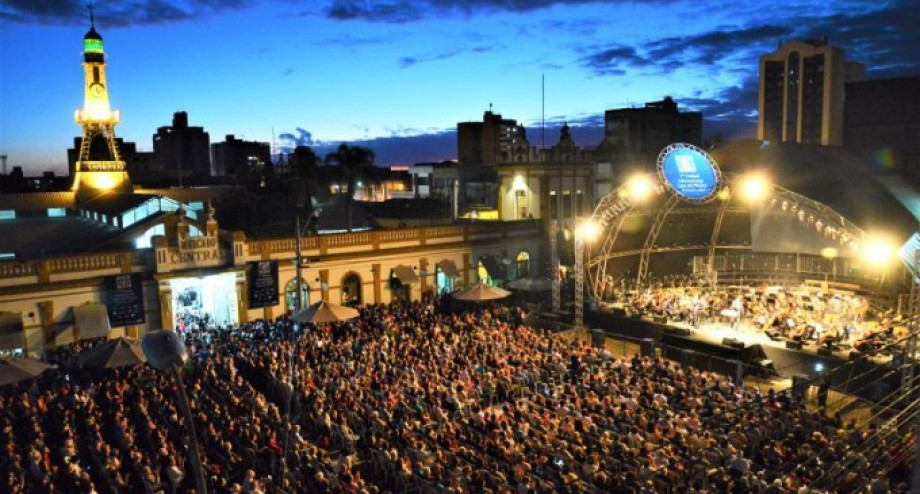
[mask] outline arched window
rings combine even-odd
[[[148,229],[140,236],[135,239],[135,248],[137,249],[152,248],[152,237],[159,235],[165,235],[165,228],[163,224],[158,224]]]
[[[296,278],[293,278],[285,284],[285,301],[287,309],[290,312],[297,310],[297,287]],[[310,289],[307,283],[301,279],[301,308],[305,307],[309,305],[309,295]]]
[[[530,257],[529,253],[525,251],[520,251],[515,259],[517,278],[525,278],[530,276]]]
[[[354,272],[348,272],[343,278],[341,284],[341,303],[344,305],[359,306],[363,304],[362,281],[360,276]]]

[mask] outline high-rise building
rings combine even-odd
[[[212,176],[227,176],[234,175],[239,169],[262,168],[271,162],[270,144],[265,142],[238,140],[233,134],[227,136],[224,142],[211,144]]]
[[[796,40],[780,45],[776,51],[760,57],[759,104],[758,139],[824,145],[841,145],[843,138],[843,119],[846,82],[861,80],[864,76],[864,68],[862,64],[846,61],[844,49],[828,44],[826,40],[816,41],[802,41]]]
[[[700,146],[702,139],[702,114],[698,112],[682,112],[678,110],[678,104],[670,97],[666,97],[662,100],[645,103],[644,107],[606,110],[605,115],[605,125],[604,138],[595,151],[595,158],[601,161],[611,159],[615,161],[632,160],[652,160],[668,145],[678,141]]]
[[[161,173],[166,177],[173,177],[180,182],[185,179],[199,179],[211,176],[210,150],[210,143],[209,134],[201,127],[189,127],[188,122],[188,116],[185,111],[174,112],[172,126],[159,127],[153,138],[153,146],[156,161]]]
[[[489,110],[484,113],[483,122],[461,122],[457,124],[458,154],[458,161],[462,166],[475,165],[494,165],[501,162],[515,161],[514,154],[529,149],[524,127],[512,119],[505,119]]]

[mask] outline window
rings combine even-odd
[[[530,268],[530,257],[529,253],[525,251],[521,251],[516,258],[517,278],[524,278],[530,276],[529,266]]]
[[[0,220],[11,220],[16,218],[16,211],[14,210],[0,210]]]
[[[362,290],[362,284],[360,276],[354,272],[350,272],[344,276],[342,280],[341,299],[341,303],[344,305],[359,306],[363,303]]]
[[[296,278],[293,278],[285,284],[285,302],[289,312],[294,312],[297,308],[297,287]],[[307,307],[309,304],[309,295],[310,289],[308,284],[301,278],[301,308]]]
[[[558,220],[558,196],[555,190],[550,190],[550,219],[554,220]]]
[[[135,239],[135,248],[137,249],[152,248],[152,238],[157,235],[165,235],[165,228],[163,224],[159,224],[149,229],[143,234]]]
[[[10,260],[15,259],[15,253],[5,252],[0,252],[0,260]]]
[[[47,216],[50,217],[65,217],[66,215],[66,209],[64,208],[48,208],[47,211]]]

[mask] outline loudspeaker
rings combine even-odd
[[[182,366],[186,362],[188,357],[185,346],[180,336],[175,331],[161,330],[157,330],[148,333],[144,336],[141,342],[141,346],[148,362],[155,368],[161,371],[167,370],[174,365]]]
[[[738,349],[745,349],[745,343],[739,340],[732,338],[727,337],[722,339],[722,345],[732,347]]]
[[[787,340],[785,346],[786,344],[786,348],[791,349],[796,349],[800,350],[803,349],[803,343],[798,341],[791,340]]]
[[[833,349],[831,349],[824,347],[820,347],[817,351],[818,355],[823,356],[834,356],[834,352]]]

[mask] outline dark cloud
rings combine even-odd
[[[126,0],[118,2],[97,3],[94,8],[95,16],[98,23],[107,27],[116,27],[142,24],[161,24],[196,19],[229,11],[240,9],[249,5],[252,0]],[[83,2],[75,0],[0,0],[0,18],[11,22],[33,24],[63,24],[86,23],[89,16]]]
[[[671,3],[677,0],[617,0],[613,2],[598,0],[376,0],[372,2],[365,0],[333,0],[325,12],[327,17],[342,21],[356,21],[391,23],[406,23],[429,18],[453,15],[472,15],[478,13],[510,12],[515,13],[524,13],[556,6],[610,3],[632,4],[637,3]]]
[[[598,75],[624,75],[630,69],[645,69],[661,75],[686,66],[702,68],[710,67],[743,53],[749,53],[752,60],[751,64],[756,67],[756,55],[772,42],[791,33],[792,29],[787,27],[768,25],[755,26],[732,29],[723,28],[715,31],[687,36],[662,38],[645,44],[638,48],[617,43],[598,47],[581,48],[580,52],[588,54],[580,58],[580,64]]]
[[[726,88],[718,92],[715,96],[710,98],[700,97],[699,92],[689,97],[677,98],[678,103],[687,110],[698,111],[702,112],[704,117],[704,134],[708,136],[719,133],[724,139],[732,139],[752,137],[756,134],[759,84],[757,77],[748,77],[738,85]]]
[[[297,127],[294,132],[284,132],[278,135],[279,142],[279,147],[287,152],[289,152],[298,146],[312,146],[316,144],[310,132],[302,128]]]
[[[638,53],[636,49],[632,47],[618,44],[612,44],[581,58],[580,62],[582,66],[589,68],[599,75],[612,75],[617,76],[626,74],[626,68],[635,67],[639,68],[651,65],[652,61]]]
[[[920,7],[916,0],[901,0],[888,3],[884,8],[865,12],[849,13],[840,13],[830,16],[808,19],[800,24],[804,26],[799,37],[816,39],[826,37],[831,44],[844,48],[847,52],[847,59],[865,63],[868,74],[872,77],[888,77],[916,75],[920,70],[920,31],[917,27],[920,19]]]
[[[479,45],[468,48],[458,49],[453,49],[421,55],[401,57],[397,62],[401,68],[408,68],[420,63],[438,61],[448,59],[466,53],[471,53],[480,54],[498,50],[504,47],[500,45],[489,46],[485,45]]]

